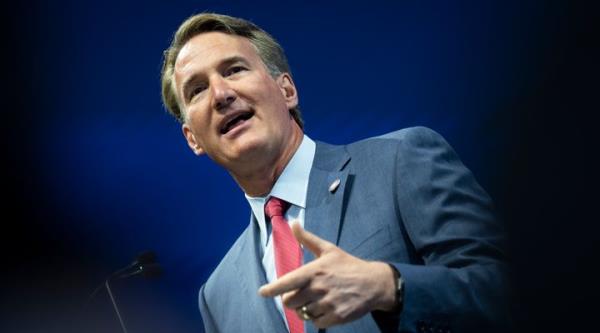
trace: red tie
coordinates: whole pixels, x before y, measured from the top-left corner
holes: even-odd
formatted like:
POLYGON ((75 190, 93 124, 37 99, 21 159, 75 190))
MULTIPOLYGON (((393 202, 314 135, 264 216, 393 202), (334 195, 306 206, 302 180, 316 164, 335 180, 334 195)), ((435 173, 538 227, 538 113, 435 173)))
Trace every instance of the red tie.
MULTIPOLYGON (((266 215, 270 218, 272 226, 272 232, 274 243, 275 259, 275 263, 277 275, 279 277, 301 266, 302 260, 302 253, 300 245, 293 235, 292 231, 287 221, 284 217, 284 213, 288 209, 290 204, 276 197, 272 197, 266 202, 265 211, 266 215)), ((304 328, 303 322, 297 315, 294 310, 284 306, 284 310, 288 325, 291 333, 304 333, 304 328)))

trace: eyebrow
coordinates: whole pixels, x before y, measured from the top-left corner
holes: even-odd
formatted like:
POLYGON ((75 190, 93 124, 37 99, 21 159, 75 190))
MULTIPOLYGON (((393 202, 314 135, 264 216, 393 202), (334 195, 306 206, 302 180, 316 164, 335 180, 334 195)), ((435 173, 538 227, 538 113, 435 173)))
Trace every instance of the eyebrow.
MULTIPOLYGON (((221 68, 229 66, 237 62, 241 62, 246 65, 250 65, 246 58, 237 55, 235 56, 231 56, 223 59, 217 64, 217 68, 221 68)), ((193 84, 198 81, 202 74, 198 73, 195 73, 189 77, 184 81, 183 86, 183 96, 184 100, 187 100, 188 91, 193 84)))

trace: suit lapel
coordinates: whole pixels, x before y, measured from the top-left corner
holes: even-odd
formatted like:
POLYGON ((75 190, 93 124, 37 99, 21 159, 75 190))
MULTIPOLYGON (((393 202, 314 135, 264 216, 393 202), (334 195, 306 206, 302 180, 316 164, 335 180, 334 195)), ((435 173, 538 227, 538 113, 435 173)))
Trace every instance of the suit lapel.
MULTIPOLYGON (((283 320, 277 309, 273 299, 261 297, 258 293, 259 287, 267 283, 266 277, 262 264, 259 236, 259 232, 256 221, 251 216, 251 225, 245 238, 246 240, 240 249, 239 255, 236 261, 237 276, 244 277, 239 279, 241 286, 242 299, 248 302, 239 306, 246 307, 250 314, 248 318, 239 317, 238 320, 244 320, 245 331, 252 332, 286 332, 287 329, 283 320)), ((230 286, 232 289, 236 286, 230 286)))
MULTIPOLYGON (((350 189, 348 185, 348 169, 343 169, 349 160, 349 156, 343 147, 337 147, 321 143, 317 143, 317 148, 313 165, 311 170, 307 192, 307 202, 305 216, 304 228, 309 231, 330 242, 337 245, 339 240, 340 226, 343 217, 345 198, 350 189), (330 185, 339 180, 339 185, 332 191, 330 191, 330 185)), ((315 258, 306 248, 304 251, 304 263, 309 262, 315 258)))

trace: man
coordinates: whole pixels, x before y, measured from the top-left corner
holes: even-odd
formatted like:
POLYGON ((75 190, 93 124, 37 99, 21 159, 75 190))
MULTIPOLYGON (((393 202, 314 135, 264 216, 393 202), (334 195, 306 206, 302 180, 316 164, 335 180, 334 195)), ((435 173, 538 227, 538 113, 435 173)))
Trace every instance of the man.
POLYGON ((199 303, 206 330, 210 332, 316 332, 320 327, 332 332, 416 331, 425 332, 502 331, 506 325, 505 284, 501 228, 493 218, 488 197, 444 140, 433 131, 423 128, 411 128, 344 146, 335 146, 313 141, 305 135, 298 105, 298 95, 282 49, 270 35, 248 21, 218 14, 200 14, 190 18, 181 25, 165 55, 162 73, 162 93, 165 106, 182 124, 182 131, 192 151, 199 156, 205 154, 227 170, 245 193, 252 210, 250 223, 199 292, 199 303))

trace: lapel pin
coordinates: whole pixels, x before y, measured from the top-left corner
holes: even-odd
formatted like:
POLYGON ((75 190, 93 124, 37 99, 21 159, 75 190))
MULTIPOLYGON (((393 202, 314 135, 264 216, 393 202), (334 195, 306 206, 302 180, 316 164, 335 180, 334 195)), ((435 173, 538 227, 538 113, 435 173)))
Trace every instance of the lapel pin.
POLYGON ((329 187, 329 191, 330 193, 334 193, 337 189, 339 186, 341 182, 339 178, 338 178, 334 180, 329 187))

